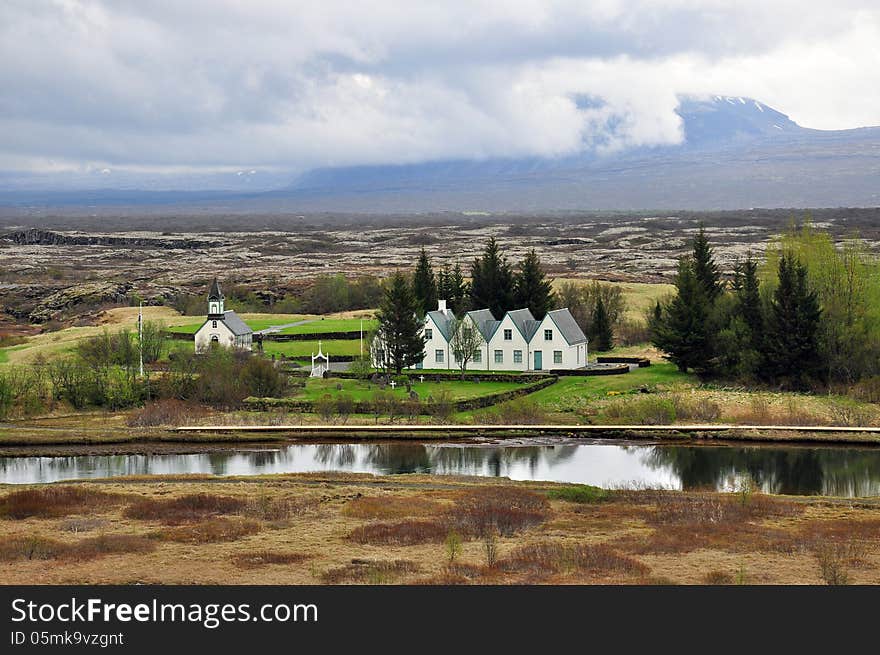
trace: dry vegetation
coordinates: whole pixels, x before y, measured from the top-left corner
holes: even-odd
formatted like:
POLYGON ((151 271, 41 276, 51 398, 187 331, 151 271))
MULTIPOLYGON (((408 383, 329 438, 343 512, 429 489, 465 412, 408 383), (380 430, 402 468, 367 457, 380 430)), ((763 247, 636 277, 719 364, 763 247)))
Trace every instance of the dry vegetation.
POLYGON ((443 476, 375 476, 327 473, 248 478, 146 478, 7 489, 0 493, 0 581, 7 583, 97 583, 474 584, 601 583, 605 584, 880 583, 880 502, 766 496, 745 485, 736 493, 658 491, 648 489, 601 492, 595 488, 443 476))

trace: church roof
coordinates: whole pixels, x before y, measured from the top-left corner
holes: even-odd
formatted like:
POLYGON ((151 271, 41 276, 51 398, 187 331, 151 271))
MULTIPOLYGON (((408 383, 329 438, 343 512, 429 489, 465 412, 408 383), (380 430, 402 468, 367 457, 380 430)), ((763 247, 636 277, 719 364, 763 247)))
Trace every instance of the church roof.
POLYGON ((224 298, 218 282, 217 278, 215 277, 209 291, 208 300, 219 300, 224 298))
POLYGON ((484 340, 488 342, 500 322, 496 320, 494 316, 489 309, 483 309, 479 310, 472 310, 466 314, 470 317, 480 332, 484 340))
POLYGON ((254 331, 232 310, 226 310, 224 314, 222 321, 236 336, 251 334, 254 331))

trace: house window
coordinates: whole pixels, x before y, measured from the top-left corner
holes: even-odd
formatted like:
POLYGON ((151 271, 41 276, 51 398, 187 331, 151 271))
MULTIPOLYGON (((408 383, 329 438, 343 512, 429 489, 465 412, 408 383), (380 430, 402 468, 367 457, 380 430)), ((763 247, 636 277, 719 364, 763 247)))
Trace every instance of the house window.
POLYGON ((547 341, 552 341, 553 337, 553 333, 552 329, 545 329, 544 332, 544 340, 547 341))
POLYGON ((513 355, 513 362, 516 364, 521 364, 522 362, 522 350, 514 350, 513 355))
POLYGON ((503 363, 503 350, 497 349, 494 352, 494 363, 499 364, 503 363))
POLYGON ((212 322, 212 328, 216 329, 217 327, 217 322, 218 321, 214 320, 212 322))
POLYGON ((503 333, 503 337, 505 341, 509 341, 512 340, 512 330, 510 329, 504 329, 503 333))
POLYGON ((438 363, 443 363, 444 361, 444 352, 442 349, 439 349, 435 350, 435 361, 438 363))
POLYGON ((562 362, 562 351, 560 350, 554 350, 553 353, 553 358, 554 364, 561 364, 562 362))
POLYGON ((473 358, 473 362, 476 363, 481 363, 482 359, 482 354, 481 350, 476 350, 474 353, 473 358))
POLYGON ((433 330, 431 329, 425 329, 424 333, 425 337, 427 340, 431 340, 433 337, 433 330))

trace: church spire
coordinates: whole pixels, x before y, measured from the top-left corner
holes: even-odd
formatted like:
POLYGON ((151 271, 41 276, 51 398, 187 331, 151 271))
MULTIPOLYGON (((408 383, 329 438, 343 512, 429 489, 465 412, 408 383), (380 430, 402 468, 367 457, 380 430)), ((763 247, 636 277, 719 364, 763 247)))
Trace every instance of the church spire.
POLYGON ((215 277, 209 291, 208 298, 208 316, 222 318, 224 313, 224 297, 220 288, 217 278, 215 277))

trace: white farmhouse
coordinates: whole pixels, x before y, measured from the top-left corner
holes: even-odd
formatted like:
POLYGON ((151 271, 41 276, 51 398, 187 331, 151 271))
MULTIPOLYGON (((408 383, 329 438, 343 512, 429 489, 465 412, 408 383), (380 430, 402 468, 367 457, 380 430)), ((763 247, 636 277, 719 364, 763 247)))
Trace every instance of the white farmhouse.
POLYGON ((196 353, 204 352, 215 345, 220 347, 252 350, 253 331, 233 310, 224 311, 224 297, 215 278, 209 291, 208 298, 208 314, 205 322, 196 332, 194 336, 196 353))
MULTIPOLYGON (((474 323, 482 337, 482 346, 467 366, 467 370, 529 371, 582 368, 587 364, 587 339, 567 308, 551 311, 540 321, 536 320, 529 310, 525 308, 507 312, 499 322, 488 309, 468 312, 462 320, 474 323)), ((453 314, 446 306, 446 301, 440 300, 438 310, 427 313, 423 329, 425 341, 425 358, 416 368, 457 370, 458 365, 451 348, 453 314)))

